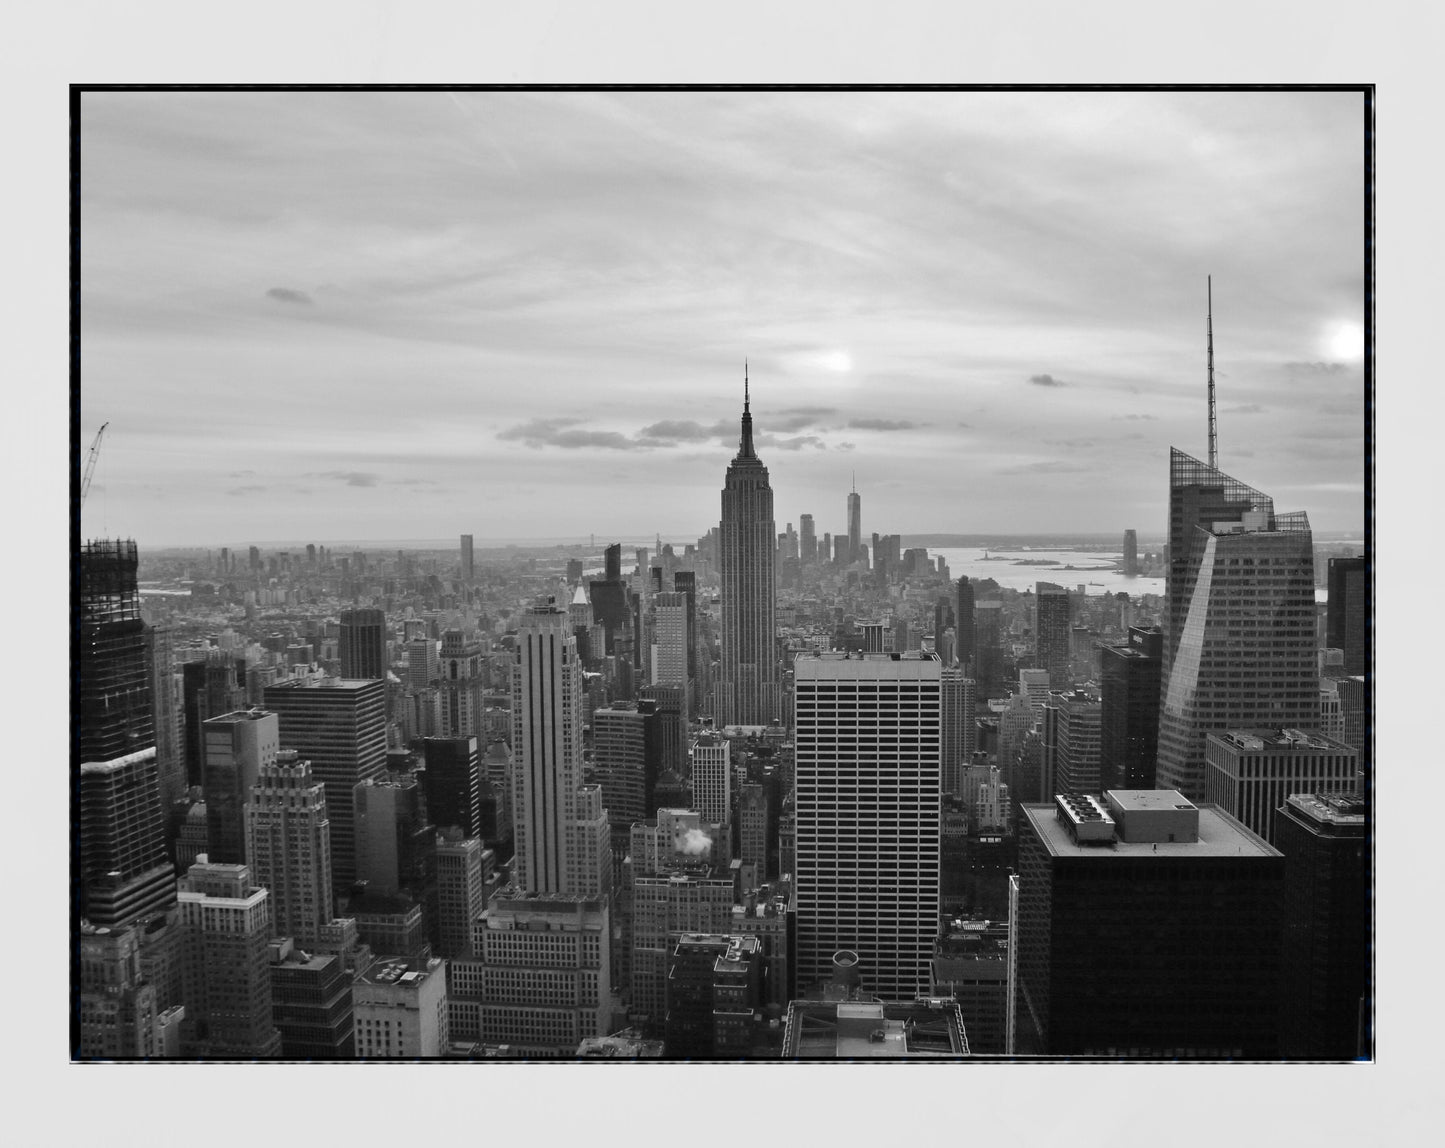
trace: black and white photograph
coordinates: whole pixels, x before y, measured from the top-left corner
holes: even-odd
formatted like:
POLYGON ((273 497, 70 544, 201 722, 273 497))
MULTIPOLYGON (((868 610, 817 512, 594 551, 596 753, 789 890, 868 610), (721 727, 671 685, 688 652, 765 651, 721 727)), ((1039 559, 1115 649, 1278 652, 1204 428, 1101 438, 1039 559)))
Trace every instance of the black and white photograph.
POLYGON ((1369 1062, 1374 1060, 1370 272, 1373 87, 1226 88, 75 88, 72 97, 74 273, 71 1059, 79 1061, 901 1061, 1369 1062))

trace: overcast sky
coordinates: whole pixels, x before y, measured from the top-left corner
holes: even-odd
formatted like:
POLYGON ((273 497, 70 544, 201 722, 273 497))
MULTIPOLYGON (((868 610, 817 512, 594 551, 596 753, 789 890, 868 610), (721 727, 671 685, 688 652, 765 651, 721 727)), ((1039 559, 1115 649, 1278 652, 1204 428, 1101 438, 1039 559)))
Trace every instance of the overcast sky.
POLYGON ((1363 102, 1353 93, 484 93, 87 93, 81 98, 82 446, 109 420, 82 533, 133 536, 144 546, 284 540, 577 537, 694 537, 717 523, 722 475, 736 447, 746 357, 759 452, 771 472, 779 530, 811 511, 819 533, 846 529, 845 497, 856 470, 865 532, 1165 531, 1168 446, 1206 456, 1205 275, 1213 274, 1220 466, 1328 532, 1362 529, 1363 102))

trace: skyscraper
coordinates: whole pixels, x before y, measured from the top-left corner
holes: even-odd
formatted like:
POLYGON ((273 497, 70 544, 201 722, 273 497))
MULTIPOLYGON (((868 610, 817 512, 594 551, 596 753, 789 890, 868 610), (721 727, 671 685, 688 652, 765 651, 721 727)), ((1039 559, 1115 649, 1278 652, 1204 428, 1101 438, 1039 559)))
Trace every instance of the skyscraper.
POLYGON ((270 926, 274 937, 292 937, 296 944, 309 948, 319 944, 333 916, 331 830, 323 784, 314 779, 310 763, 290 749, 279 751, 262 764, 250 791, 245 823, 248 863, 255 882, 270 891, 270 926))
POLYGON ((265 708, 278 714, 281 747, 295 749, 301 757, 310 761, 314 777, 324 785, 331 832, 333 884, 347 888, 357 879, 354 789, 361 781, 383 775, 386 757, 385 684, 378 680, 327 679, 283 682, 264 690, 265 708))
POLYGON ((772 494, 767 469, 755 454, 745 372, 745 399, 738 452, 726 473, 720 525, 722 652, 719 680, 721 724, 768 725, 780 716, 780 676, 776 645, 775 602, 775 529, 772 494))
POLYGON ((1128 529, 1124 531, 1123 548, 1123 571, 1126 576, 1132 577, 1138 575, 1137 533, 1135 529, 1128 529))
POLYGON ((957 580, 957 605, 955 610, 956 656, 961 667, 971 671, 976 655, 974 597, 973 587, 966 575, 957 580))
POLYGON ((1344 671, 1347 676, 1362 675, 1366 672, 1366 656, 1368 648, 1369 608, 1367 593, 1369 577, 1364 556, 1329 558, 1328 566, 1327 646, 1344 651, 1344 671))
POLYGON ((1071 612, 1069 594, 1063 587, 1051 582, 1037 582, 1036 587, 1036 616, 1035 621, 1036 665, 1048 671, 1050 689, 1056 691, 1068 690, 1072 684, 1071 661, 1071 612))
POLYGON ((80 881, 80 915, 95 926, 120 927, 164 909, 175 902, 175 873, 167 853, 154 746, 130 754, 80 765, 76 833, 79 849, 77 870, 80 881))
POLYGON ((1056 1055, 1091 1054, 1114 1057, 1271 1059, 1278 1054, 1279 912, 1285 861, 1281 854, 1215 806, 1194 806, 1176 791, 1110 791, 1103 800, 1062 794, 1046 804, 1025 805, 1020 819, 1018 897, 1009 957, 1017 960, 1016 1003, 1022 1037, 1013 1051, 1056 1055))
POLYGON ((703 732, 692 746, 691 754, 694 806, 707 823, 730 822, 731 796, 731 743, 712 732, 703 732))
POLYGON ((1100 777, 1100 739, 1101 705, 1099 696, 1089 691, 1052 692, 1044 708, 1043 732, 1045 799, 1058 793, 1099 795, 1103 792, 1100 777))
POLYGON ((1270 498, 1177 450, 1171 449, 1170 547, 1157 783, 1197 800, 1204 795, 1204 736, 1211 730, 1258 728, 1316 728, 1319 716, 1312 540, 1305 513, 1275 514, 1270 498))
POLYGON ((482 730, 484 699, 481 674, 481 644, 468 639, 460 629, 449 629, 442 634, 439 665, 439 701, 441 712, 441 737, 462 738, 480 734, 482 730))
POLYGON ((689 682, 688 617, 688 599, 685 593, 673 591, 656 594, 654 598, 656 614, 650 678, 655 685, 687 687, 689 682))
POLYGON ((861 499, 855 487, 849 494, 847 500, 847 517, 848 527, 847 560, 850 564, 858 560, 861 554, 861 499))
POLYGON ((600 883, 610 879, 610 858, 605 873, 586 869, 593 848, 591 811, 580 806, 578 790, 582 782, 582 668, 564 611, 553 605, 532 607, 521 616, 513 669, 512 714, 514 852, 512 882, 519 891, 530 894, 563 893, 596 896, 600 883))
POLYGON ((929 990, 929 964, 938 927, 940 884, 941 752, 941 666, 932 656, 824 654, 799 656, 795 662, 795 789, 796 833, 795 884, 797 983, 802 990, 831 977, 833 953, 847 949, 860 955, 867 991, 888 1000, 909 1000, 929 990))
POLYGON ((811 513, 800 514, 799 524, 800 540, 800 561, 804 567, 816 564, 818 556, 818 542, 815 530, 814 517, 811 513))
POLYGON ((1154 789, 1158 738, 1162 635, 1158 628, 1131 627, 1126 644, 1100 647, 1101 711, 1100 754, 1101 785, 1103 789, 1154 789))
POLYGON ((281 1035, 274 1025, 269 953, 269 892, 252 881, 248 866, 197 862, 181 881, 178 909, 187 949, 183 973, 186 1013, 182 1028, 185 1055, 206 1058, 264 1059, 280 1055, 281 1035))
POLYGON ((155 744, 146 635, 140 612, 137 578, 138 552, 134 541, 90 541, 82 547, 77 565, 79 624, 75 633, 76 687, 79 723, 73 728, 78 762, 99 762, 127 756, 155 744))
POLYGON ((214 863, 248 864, 243 813, 262 766, 273 761, 279 748, 279 723, 276 715, 259 708, 219 716, 205 721, 202 731, 203 761, 203 790, 207 820, 207 856, 214 863))
POLYGON ((423 740, 424 767, 420 775, 426 798, 429 819, 440 829, 456 826, 468 837, 478 837, 482 834, 481 819, 482 770, 476 736, 457 738, 427 738, 423 740))
POLYGON ((385 679, 387 672, 387 639, 385 613, 379 609, 353 609, 341 611, 340 618, 339 656, 341 664, 341 677, 349 679, 385 679))
POLYGON ((1283 1013, 1281 1052, 1286 1058, 1343 1060, 1371 1056, 1372 1047, 1367 996, 1371 979, 1367 828, 1363 801, 1356 795, 1293 794, 1281 805, 1276 822, 1278 847, 1285 857, 1282 957, 1283 1013))
POLYGON ((464 583, 472 583, 475 579, 473 534, 464 534, 460 536, 461 559, 460 566, 461 578, 464 583))
POLYGON ((963 764, 971 760, 976 744, 976 726, 977 688, 974 680, 965 676, 961 667, 943 668, 941 678, 942 767, 942 789, 945 794, 956 796, 962 794, 963 764))
POLYGON ((1280 811, 1292 794, 1309 793, 1319 796, 1355 792, 1358 781, 1358 754, 1354 749, 1316 732, 1289 730, 1231 730, 1206 735, 1206 797, 1270 843, 1278 846, 1276 830, 1280 811))

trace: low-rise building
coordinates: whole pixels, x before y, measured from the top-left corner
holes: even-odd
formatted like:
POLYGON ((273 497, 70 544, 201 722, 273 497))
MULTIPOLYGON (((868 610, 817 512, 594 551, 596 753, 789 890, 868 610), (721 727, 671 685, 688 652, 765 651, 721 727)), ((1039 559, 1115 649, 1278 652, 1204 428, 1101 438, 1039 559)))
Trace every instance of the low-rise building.
POLYGON ((449 1019, 445 964, 441 959, 417 960, 401 958, 378 961, 354 982, 353 990, 356 1057, 360 1059, 442 1057, 448 1048, 449 1019))

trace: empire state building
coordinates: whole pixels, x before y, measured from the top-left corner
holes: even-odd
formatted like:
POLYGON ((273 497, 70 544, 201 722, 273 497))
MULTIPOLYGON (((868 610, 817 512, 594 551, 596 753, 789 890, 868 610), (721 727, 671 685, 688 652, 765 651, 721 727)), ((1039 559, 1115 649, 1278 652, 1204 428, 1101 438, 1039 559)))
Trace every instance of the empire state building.
POLYGON ((717 710, 722 724, 767 725, 780 716, 780 677, 775 638, 775 559, 776 539, 772 492, 767 470, 754 451, 746 369, 745 399, 738 453, 728 468, 722 494, 720 531, 722 641, 717 710))

